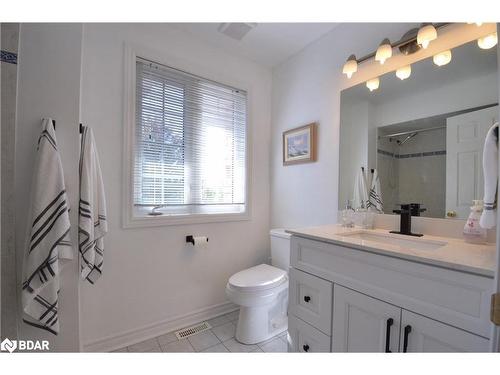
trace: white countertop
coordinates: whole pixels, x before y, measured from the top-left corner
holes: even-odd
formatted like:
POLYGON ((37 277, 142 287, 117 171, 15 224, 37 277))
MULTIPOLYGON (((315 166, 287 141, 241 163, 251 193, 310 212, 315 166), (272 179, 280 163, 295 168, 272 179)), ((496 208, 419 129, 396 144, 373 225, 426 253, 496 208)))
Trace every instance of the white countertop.
POLYGON ((494 244, 489 243, 480 245, 467 243, 461 239, 426 235, 422 237, 416 237, 394 234, 389 234, 389 230, 377 229, 344 228, 339 224, 328 225, 287 230, 287 232, 297 236, 320 241, 332 243, 355 249, 408 260, 426 264, 479 275, 494 278, 496 248, 494 244), (420 241, 418 239, 447 243, 436 249, 413 249, 402 246, 354 238, 341 235, 350 232, 368 232, 376 234, 381 234, 395 238, 406 240, 420 241))

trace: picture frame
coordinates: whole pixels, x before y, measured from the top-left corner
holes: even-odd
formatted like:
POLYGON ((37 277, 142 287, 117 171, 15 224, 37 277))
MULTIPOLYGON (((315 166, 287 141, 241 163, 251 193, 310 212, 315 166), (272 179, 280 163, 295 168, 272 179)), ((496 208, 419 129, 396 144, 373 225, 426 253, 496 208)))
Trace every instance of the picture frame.
POLYGON ((292 129, 283 132, 283 166, 312 162, 316 161, 317 137, 317 123, 311 123, 306 125, 292 129))

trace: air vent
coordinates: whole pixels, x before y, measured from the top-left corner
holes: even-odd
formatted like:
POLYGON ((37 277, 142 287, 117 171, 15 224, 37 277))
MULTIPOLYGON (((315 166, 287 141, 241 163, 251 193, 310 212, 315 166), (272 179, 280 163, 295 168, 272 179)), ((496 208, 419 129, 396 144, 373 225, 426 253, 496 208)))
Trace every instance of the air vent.
POLYGON ((257 26, 257 23, 221 23, 219 27, 218 26, 218 31, 227 36, 231 38, 239 41, 252 29, 257 26))
POLYGON ((176 337, 180 340, 197 334, 208 330, 212 328, 208 322, 203 322, 193 326, 189 327, 175 332, 176 337))

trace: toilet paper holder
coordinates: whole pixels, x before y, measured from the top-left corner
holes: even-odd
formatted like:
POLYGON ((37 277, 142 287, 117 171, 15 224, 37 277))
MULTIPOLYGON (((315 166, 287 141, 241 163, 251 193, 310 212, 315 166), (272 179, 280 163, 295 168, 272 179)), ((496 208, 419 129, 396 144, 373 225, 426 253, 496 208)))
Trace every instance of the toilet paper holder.
MULTIPOLYGON (((195 243, 194 236, 192 235, 187 235, 186 238, 186 243, 191 243, 194 247, 195 243)), ((208 241, 208 236, 207 238, 207 243, 208 241)))

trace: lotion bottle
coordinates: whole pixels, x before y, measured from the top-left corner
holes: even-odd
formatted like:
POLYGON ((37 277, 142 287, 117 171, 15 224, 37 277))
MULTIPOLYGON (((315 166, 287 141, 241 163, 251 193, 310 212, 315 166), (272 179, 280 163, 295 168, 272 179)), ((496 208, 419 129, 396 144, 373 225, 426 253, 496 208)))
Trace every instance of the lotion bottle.
POLYGON ((473 200, 473 205, 470 207, 471 211, 464 227, 463 234, 465 242, 478 244, 482 244, 486 243, 487 237, 487 231, 479 225, 481 214, 483 210, 483 200, 473 200))

